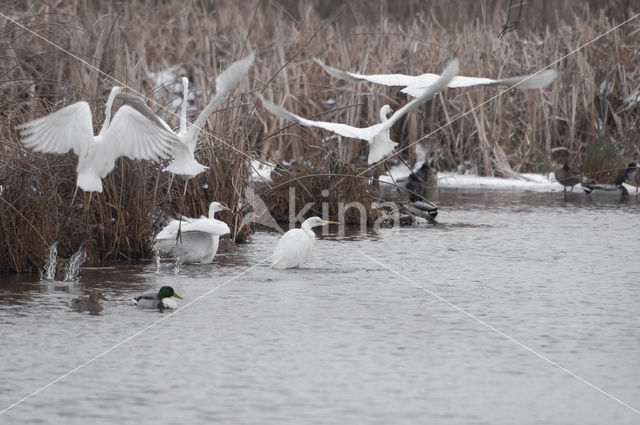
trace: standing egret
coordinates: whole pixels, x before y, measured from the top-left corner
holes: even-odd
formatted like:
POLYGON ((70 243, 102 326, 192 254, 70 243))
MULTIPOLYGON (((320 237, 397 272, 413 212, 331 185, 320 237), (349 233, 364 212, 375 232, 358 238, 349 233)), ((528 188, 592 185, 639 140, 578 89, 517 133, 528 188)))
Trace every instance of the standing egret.
POLYGON ((48 115, 17 126, 25 146, 38 152, 63 154, 71 150, 78 156, 77 174, 77 186, 87 192, 102 192, 102 179, 114 168, 116 159, 123 156, 135 159, 158 160, 170 156, 174 146, 178 140, 174 134, 158 126, 134 108, 124 105, 119 108, 111 121, 111 108, 116 96, 120 93, 122 87, 113 87, 105 107, 105 119, 98 135, 94 135, 91 111, 88 103, 84 101, 74 103, 48 115))
POLYGON ((405 105, 387 119, 387 115, 391 108, 387 105, 383 106, 380 111, 381 122, 372 126, 364 128, 353 127, 345 124, 310 120, 294 114, 266 100, 259 93, 258 95, 266 109, 276 115, 304 126, 321 128, 338 134, 342 136, 366 140, 369 144, 368 164, 376 163, 392 152, 397 143, 390 139, 390 129, 396 122, 410 111, 423 104, 441 90, 446 88, 449 83, 456 75, 458 68, 458 60, 454 59, 447 66, 440 77, 432 84, 423 90, 420 96, 405 105))
POLYGON ((147 293, 137 296, 132 300, 135 305, 140 308, 155 309, 177 309, 177 303, 170 297, 173 297, 181 299, 182 297, 177 294, 171 286, 164 286, 156 293, 147 293))
MULTIPOLYGON (((430 73, 414 76, 399 74, 373 74, 369 75, 356 73, 345 71, 326 65, 319 58, 314 58, 314 61, 318 63, 327 73, 336 78, 352 81, 366 81, 388 86, 405 86, 401 91, 413 97, 419 97, 426 87, 436 83, 439 77, 437 74, 430 73)), ((534 74, 506 78, 497 80, 480 77, 473 77, 457 76, 448 83, 448 87, 453 88, 458 88, 475 86, 479 85, 492 86, 514 87, 520 89, 530 89, 543 88, 552 82, 556 76, 555 70, 545 70, 534 74)))
POLYGON ((196 263, 207 264, 212 262, 218 250, 220 236, 231 232, 227 224, 214 218, 216 212, 229 209, 218 202, 211 202, 209 209, 209 217, 201 217, 197 219, 183 217, 181 220, 171 220, 155 238, 155 248, 160 251, 167 252, 172 252, 184 263, 196 263))
POLYGON ((340 224, 337 222, 324 220, 316 216, 305 220, 299 229, 292 229, 283 234, 276 245, 272 261, 272 268, 277 268, 281 269, 302 267, 310 256, 314 245, 315 238, 315 234, 312 228, 318 226, 330 224, 340 224))

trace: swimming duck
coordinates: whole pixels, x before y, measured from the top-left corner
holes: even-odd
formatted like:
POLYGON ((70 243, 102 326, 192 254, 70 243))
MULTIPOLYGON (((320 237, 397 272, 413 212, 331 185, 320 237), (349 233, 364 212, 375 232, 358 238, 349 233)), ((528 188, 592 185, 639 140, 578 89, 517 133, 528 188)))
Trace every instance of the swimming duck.
POLYGON ((636 187, 636 193, 638 193, 638 189, 640 185, 640 166, 635 162, 630 162, 626 171, 626 178, 630 184, 636 187))
POLYGON ((624 187, 623 183, 628 179, 628 170, 624 170, 626 171, 622 173, 617 176, 614 183, 615 187, 617 187, 621 192, 621 194, 624 198, 624 196, 628 195, 628 190, 624 187))
POLYGON ((438 213, 438 208, 436 204, 423 200, 420 201, 415 201, 407 203, 401 207, 401 211, 406 212, 414 216, 423 218, 433 223, 438 213))
POLYGON ((108 300, 103 294, 93 291, 89 295, 80 297, 72 299, 71 305, 74 309, 79 310, 85 310, 93 312, 98 312, 103 310, 103 307, 99 300, 108 300))
POLYGON ((140 308, 161 309, 159 310, 168 309, 177 309, 177 304, 171 297, 182 299, 171 286, 164 286, 156 293, 148 293, 138 296, 133 299, 134 304, 140 308))
POLYGON ((568 166, 568 165, 565 161, 564 166, 556 170, 554 174, 557 181, 564 186, 563 192, 566 192, 566 187, 571 187, 571 191, 573 191, 573 187, 578 184, 582 182, 582 174, 580 171, 568 166))

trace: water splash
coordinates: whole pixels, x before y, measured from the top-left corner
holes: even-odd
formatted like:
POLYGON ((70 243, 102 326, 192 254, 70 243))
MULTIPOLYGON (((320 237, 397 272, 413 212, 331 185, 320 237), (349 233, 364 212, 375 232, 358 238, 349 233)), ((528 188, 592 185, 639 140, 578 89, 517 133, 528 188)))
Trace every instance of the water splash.
POLYGON ((65 276, 64 280, 67 282, 74 282, 78 280, 78 276, 80 267, 84 262, 87 256, 85 244, 82 244, 77 252, 73 254, 69 261, 65 270, 65 276))
POLYGON ((57 248, 59 241, 55 241, 49 248, 49 253, 47 261, 45 263, 44 268, 41 272, 41 280, 46 281, 51 281, 55 280, 56 269, 57 263, 57 248))
POLYGON ((176 258, 173 270, 174 274, 177 275, 179 274, 181 265, 181 257, 178 255, 176 258))
POLYGON ((160 257, 158 253, 159 252, 155 250, 153 251, 154 255, 154 260, 156 267, 156 273, 160 273, 161 271, 161 264, 160 257))

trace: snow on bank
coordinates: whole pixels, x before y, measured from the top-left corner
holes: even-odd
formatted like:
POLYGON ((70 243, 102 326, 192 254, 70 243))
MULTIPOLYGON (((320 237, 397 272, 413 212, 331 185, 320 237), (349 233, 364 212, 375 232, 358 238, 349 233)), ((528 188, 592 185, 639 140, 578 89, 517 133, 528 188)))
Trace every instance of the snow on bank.
MULTIPOLYGON (((540 191, 562 191, 563 187, 556 180, 552 172, 547 175, 526 173, 520 174, 521 179, 501 178, 495 177, 479 176, 472 174, 461 174, 453 172, 438 172, 438 186, 441 187, 458 188, 456 187, 471 188, 510 189, 540 191)), ((399 184, 404 183, 408 178, 410 171, 405 165, 397 165, 390 169, 393 179, 388 175, 380 176, 380 180, 392 183, 394 179, 399 184)))

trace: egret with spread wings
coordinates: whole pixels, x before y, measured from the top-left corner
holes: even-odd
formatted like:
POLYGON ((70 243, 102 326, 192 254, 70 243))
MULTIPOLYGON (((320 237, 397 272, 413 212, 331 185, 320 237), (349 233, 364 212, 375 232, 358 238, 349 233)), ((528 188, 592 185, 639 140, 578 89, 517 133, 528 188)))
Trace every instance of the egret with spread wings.
POLYGON ((454 59, 446 67, 442 75, 438 77, 434 83, 422 91, 421 95, 405 105, 387 119, 387 115, 390 110, 388 105, 383 106, 380 111, 381 122, 372 126, 364 128, 353 127, 346 124, 311 120, 296 115, 266 100, 259 93, 258 95, 266 109, 276 115, 304 126, 321 128, 338 134, 345 137, 366 140, 369 144, 368 164, 373 164, 381 160, 392 152, 397 143, 390 139, 390 129, 396 122, 410 111, 423 104, 441 90, 445 89, 458 72, 458 60, 454 59))

